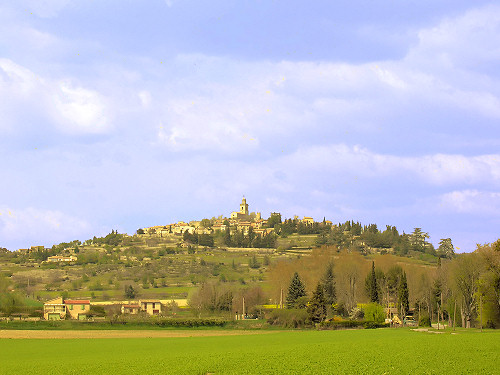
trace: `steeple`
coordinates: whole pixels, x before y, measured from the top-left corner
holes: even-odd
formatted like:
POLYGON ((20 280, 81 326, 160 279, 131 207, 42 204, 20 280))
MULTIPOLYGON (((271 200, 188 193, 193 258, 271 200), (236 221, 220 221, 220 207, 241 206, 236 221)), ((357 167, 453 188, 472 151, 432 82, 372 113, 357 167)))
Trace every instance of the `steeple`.
POLYGON ((243 195, 242 203, 240 205, 240 212, 241 214, 248 215, 249 213, 248 208, 248 204, 246 203, 246 199, 243 195))

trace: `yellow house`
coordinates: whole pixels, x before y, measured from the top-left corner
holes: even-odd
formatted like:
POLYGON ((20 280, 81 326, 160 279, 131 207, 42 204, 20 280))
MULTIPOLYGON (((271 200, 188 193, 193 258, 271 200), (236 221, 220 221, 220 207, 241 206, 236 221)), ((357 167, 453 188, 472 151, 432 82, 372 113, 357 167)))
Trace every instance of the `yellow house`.
POLYGON ((45 320, 60 320, 66 318, 66 307, 63 301, 62 296, 48 301, 44 303, 43 310, 43 315, 45 320))
POLYGON ((61 256, 57 255, 55 256, 51 256, 47 258, 47 262, 73 262, 77 261, 77 257, 75 256, 61 256))
POLYGON ((160 300, 153 299, 151 300, 140 300, 139 303, 141 311, 145 311, 146 312, 150 315, 156 315, 161 314, 161 304, 160 300))
POLYGON ((65 300, 64 303, 66 306, 67 315, 72 319, 85 320, 90 310, 90 300, 65 300))
POLYGON ((314 224, 314 219, 311 217, 304 217, 302 220, 303 223, 310 224, 314 224))

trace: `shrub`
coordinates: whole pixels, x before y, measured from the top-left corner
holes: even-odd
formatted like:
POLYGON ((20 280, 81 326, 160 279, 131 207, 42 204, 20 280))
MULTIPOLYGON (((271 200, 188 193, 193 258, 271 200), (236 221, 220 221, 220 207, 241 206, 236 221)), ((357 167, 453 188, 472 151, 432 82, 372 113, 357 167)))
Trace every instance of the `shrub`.
POLYGON ((384 322, 385 318, 385 315, 383 307, 380 304, 376 303, 371 303, 367 304, 363 307, 364 315, 365 320, 368 321, 373 322, 380 323, 384 322))
POLYGON ((351 311, 349 317, 350 320, 359 320, 364 318, 364 311, 361 309, 357 307, 354 307, 351 311))
POLYGON ((152 324, 157 326, 164 327, 222 327, 229 323, 225 320, 215 319, 185 319, 163 318, 160 318, 152 320, 152 324))
POLYGON ((389 327, 389 324, 383 323, 378 323, 373 321, 357 320, 344 320, 340 321, 328 321, 320 323, 319 327, 323 329, 347 329, 360 328, 371 329, 389 327))
POLYGON ((430 318, 428 314, 422 314, 419 318, 419 323, 418 321, 419 326, 428 327, 432 326, 431 325, 431 323, 430 318))
POLYGON ((308 312, 304 309, 276 309, 271 312, 270 316, 267 320, 269 324, 274 325, 290 328, 296 328, 305 326, 308 318, 308 312))

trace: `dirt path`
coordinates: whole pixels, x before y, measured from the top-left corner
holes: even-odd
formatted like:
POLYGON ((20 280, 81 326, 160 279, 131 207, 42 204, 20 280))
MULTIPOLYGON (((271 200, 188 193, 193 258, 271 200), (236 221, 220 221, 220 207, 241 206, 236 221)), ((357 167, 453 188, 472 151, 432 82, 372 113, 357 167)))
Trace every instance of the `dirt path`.
POLYGON ((0 339, 71 339, 80 338, 84 339, 103 338, 164 338, 187 337, 229 336, 242 335, 251 335, 271 333, 272 331, 210 330, 125 330, 121 331, 113 330, 83 330, 79 331, 73 330, 62 330, 58 331, 50 330, 0 330, 0 339))

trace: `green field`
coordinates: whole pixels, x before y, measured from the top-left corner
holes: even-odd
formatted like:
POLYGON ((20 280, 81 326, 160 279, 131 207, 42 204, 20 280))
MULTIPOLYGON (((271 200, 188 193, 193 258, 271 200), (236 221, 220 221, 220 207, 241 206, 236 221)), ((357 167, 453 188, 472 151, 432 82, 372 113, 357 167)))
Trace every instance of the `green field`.
POLYGON ((476 331, 438 334, 415 332, 405 329, 381 329, 375 330, 325 331, 280 331, 257 335, 209 337, 102 339, 52 339, 40 340, 0 339, 0 374, 128 374, 133 373, 150 374, 333 374, 341 373, 358 374, 500 374, 500 331, 486 331, 482 333, 476 331))

